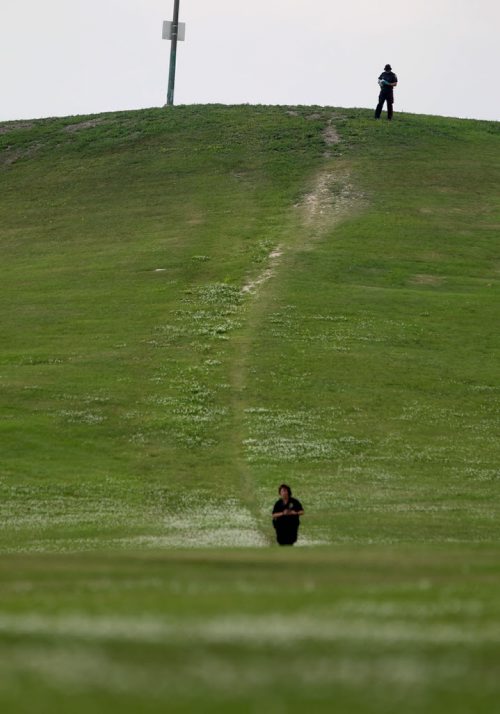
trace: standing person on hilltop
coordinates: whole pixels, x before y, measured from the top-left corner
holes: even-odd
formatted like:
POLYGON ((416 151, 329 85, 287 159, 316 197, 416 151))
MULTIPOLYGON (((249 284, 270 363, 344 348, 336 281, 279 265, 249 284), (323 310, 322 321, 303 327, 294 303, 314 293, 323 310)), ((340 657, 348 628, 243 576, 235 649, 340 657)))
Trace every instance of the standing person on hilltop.
POLYGON ((393 113, 393 109, 394 95, 393 90, 397 85, 398 82, 396 74, 393 72, 390 64, 386 64, 384 70, 380 75, 378 79, 378 82, 381 89, 379 96, 379 101, 375 111, 375 120, 380 118, 384 102, 387 102, 387 119, 392 121, 393 113))
POLYGON ((300 523, 300 516, 304 514, 303 508, 299 500, 292 497, 292 492, 290 487, 285 484, 281 484, 278 491, 280 498, 274 505, 272 517, 278 544, 283 545, 292 545, 297 541, 298 531, 300 523))

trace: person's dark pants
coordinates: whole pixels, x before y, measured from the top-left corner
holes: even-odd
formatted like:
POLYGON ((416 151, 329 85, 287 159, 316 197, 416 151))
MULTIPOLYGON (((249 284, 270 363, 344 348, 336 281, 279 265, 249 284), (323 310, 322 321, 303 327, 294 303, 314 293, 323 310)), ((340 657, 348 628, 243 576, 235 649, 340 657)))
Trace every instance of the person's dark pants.
POLYGON ((387 119, 391 120, 393 116, 393 103, 394 101, 393 94, 382 91, 379 96, 379 101, 377 106, 375 110, 375 118, 378 119, 380 118, 384 103, 387 102, 387 119))
MULTIPOLYGON (((275 520, 273 523, 276 531, 276 538, 279 545, 293 545, 297 541, 299 524, 295 522, 287 523, 281 523, 275 520)), ((286 521, 288 521, 287 517, 286 521)))

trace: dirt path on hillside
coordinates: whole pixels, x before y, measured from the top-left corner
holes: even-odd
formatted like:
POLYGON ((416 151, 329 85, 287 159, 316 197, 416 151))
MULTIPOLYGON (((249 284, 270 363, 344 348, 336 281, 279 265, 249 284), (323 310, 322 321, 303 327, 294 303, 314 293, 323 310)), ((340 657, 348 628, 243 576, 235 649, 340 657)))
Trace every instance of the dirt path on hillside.
POLYGON ((321 170, 315 177, 312 187, 294 207, 299 216, 299 223, 303 230, 298 231, 301 235, 300 243, 286 246, 282 244, 275 246, 269 253, 266 266, 260 274, 248 280, 241 289, 243 294, 255 294, 258 289, 275 275, 284 256, 289 252, 293 252, 297 250, 312 250, 316 241, 322 238, 344 219, 361 208, 364 201, 363 195, 356 188, 353 183, 350 169, 344 165, 338 166, 329 161, 329 165, 321 170))
POLYGON ((340 167, 330 166, 321 171, 317 176, 312 189, 295 207, 301 211, 306 243, 318 238, 323 237, 326 232, 331 230, 342 220, 352 213, 360 206, 363 196, 355 188, 352 181, 350 169, 344 166, 340 167))
MULTIPOLYGON (((349 165, 341 157, 332 158, 327 148, 341 141, 332 120, 329 120, 323 132, 325 147, 325 162, 314 178, 300 201, 292 207, 296 220, 291 221, 293 236, 290 241, 278 244, 270 250, 266 264, 259 274, 248 279, 240 290, 245 297, 247 330, 235 338, 231 380, 233 399, 235 454, 235 466, 239 477, 242 503, 250 510, 263 536, 271 543, 274 539, 270 522, 263 521, 262 510, 259 503, 259 497, 251 467, 248 461, 244 442, 247 435, 246 410, 249 404, 247 393, 248 356, 251 348, 252 336, 257 330, 263 316, 269 308, 268 291, 263 288, 275 279, 284 267, 288 257, 298 252, 313 250, 318 241, 334 239, 335 226, 360 209, 365 199, 354 184, 349 165)), ((270 502, 274 494, 274 484, 270 484, 269 492, 270 502)), ((303 544, 308 540, 303 538, 303 544)))

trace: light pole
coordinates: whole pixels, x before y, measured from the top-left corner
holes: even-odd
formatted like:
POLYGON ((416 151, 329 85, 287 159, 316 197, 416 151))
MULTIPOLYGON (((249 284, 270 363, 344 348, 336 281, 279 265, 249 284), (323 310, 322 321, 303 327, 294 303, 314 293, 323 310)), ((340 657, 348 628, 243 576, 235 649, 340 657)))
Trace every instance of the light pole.
POLYGON ((173 19, 171 27, 171 46, 170 61, 168 85, 167 98, 167 106, 173 106, 174 102, 174 96, 175 78, 176 66, 177 46, 179 26, 179 8, 180 0, 174 0, 174 10, 173 19))

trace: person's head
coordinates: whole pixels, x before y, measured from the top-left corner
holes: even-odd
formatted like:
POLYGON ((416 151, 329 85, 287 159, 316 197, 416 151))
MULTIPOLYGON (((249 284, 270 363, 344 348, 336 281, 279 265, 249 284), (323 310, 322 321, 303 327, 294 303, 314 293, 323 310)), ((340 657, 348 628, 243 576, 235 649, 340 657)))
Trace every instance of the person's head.
POLYGON ((285 502, 288 501, 292 494, 291 488, 286 484, 281 484, 279 487, 278 493, 285 502))
POLYGON ((385 71, 392 71, 392 68, 390 64, 386 64, 384 68, 385 71))

